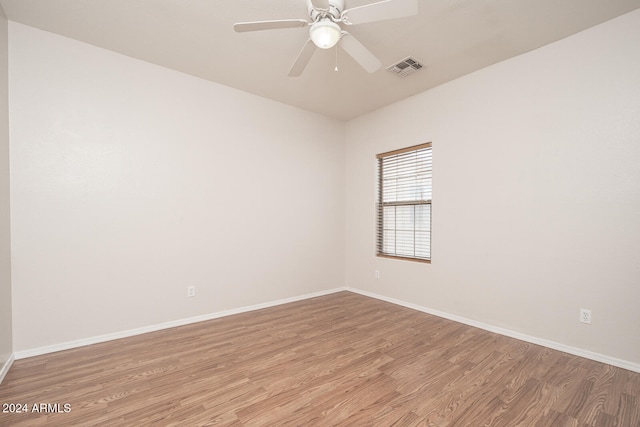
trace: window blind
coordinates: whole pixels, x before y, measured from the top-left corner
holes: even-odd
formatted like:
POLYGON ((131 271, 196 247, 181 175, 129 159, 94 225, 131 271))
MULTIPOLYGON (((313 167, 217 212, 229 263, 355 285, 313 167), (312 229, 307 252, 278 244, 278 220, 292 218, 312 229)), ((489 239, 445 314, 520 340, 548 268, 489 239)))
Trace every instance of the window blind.
POLYGON ((376 242, 378 255, 428 262, 431 258, 431 210, 432 188, 432 153, 431 142, 416 146, 377 155, 378 169, 377 235, 376 242))

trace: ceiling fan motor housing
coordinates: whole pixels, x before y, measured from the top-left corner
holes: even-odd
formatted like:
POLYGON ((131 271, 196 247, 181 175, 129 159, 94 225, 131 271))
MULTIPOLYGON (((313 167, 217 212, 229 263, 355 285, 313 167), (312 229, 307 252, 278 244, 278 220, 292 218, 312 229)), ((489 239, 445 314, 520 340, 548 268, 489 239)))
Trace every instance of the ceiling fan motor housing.
POLYGON ((320 10, 313 8, 313 4, 309 3, 309 15, 312 21, 315 21, 323 17, 328 17, 335 22, 335 21, 339 21, 340 18, 345 6, 345 0, 329 0, 329 7, 328 11, 320 10))

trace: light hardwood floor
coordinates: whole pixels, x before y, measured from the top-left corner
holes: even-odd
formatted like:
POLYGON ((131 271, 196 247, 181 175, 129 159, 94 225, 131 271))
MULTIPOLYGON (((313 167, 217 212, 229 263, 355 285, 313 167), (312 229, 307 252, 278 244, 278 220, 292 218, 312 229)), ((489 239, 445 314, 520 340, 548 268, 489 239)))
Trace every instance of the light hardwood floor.
POLYGON ((121 426, 169 425, 328 426, 594 426, 640 427, 640 374, 559 352, 348 292, 342 292, 308 300, 62 352, 16 361, 0 387, 0 403, 32 404, 70 404, 70 413, 44 413, 0 414, 1 426, 44 425, 121 426))

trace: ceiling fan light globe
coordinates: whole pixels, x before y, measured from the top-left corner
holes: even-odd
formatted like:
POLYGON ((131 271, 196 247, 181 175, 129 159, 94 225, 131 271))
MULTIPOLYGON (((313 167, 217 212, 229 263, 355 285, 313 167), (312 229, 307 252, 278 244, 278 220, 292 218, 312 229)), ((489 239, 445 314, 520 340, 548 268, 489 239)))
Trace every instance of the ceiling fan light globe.
POLYGON ((310 29, 310 38, 317 47, 324 49, 328 49, 336 45, 341 36, 341 30, 339 25, 329 19, 323 19, 313 24, 310 29))

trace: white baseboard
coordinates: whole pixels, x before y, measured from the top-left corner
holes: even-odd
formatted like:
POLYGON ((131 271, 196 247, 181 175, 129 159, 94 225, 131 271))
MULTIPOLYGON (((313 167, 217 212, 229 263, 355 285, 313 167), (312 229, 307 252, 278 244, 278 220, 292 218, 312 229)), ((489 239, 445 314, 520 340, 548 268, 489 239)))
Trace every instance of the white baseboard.
POLYGON ((560 343, 524 334, 462 317, 366 291, 348 287, 341 287, 279 300, 184 319, 108 334, 27 350, 15 352, 0 370, 0 384, 14 360, 21 359, 123 338, 194 323, 271 307, 321 296, 343 291, 348 291, 391 303, 485 330, 491 332, 550 348, 581 357, 640 373, 640 364, 569 346, 560 343))
POLYGON ((640 364, 612 357, 548 340, 524 334, 499 327, 443 312, 381 295, 348 287, 346 290, 352 292, 426 313, 457 322, 516 339, 556 350, 577 356, 640 373, 640 364))
POLYGON ((347 287, 342 287, 298 296, 254 305, 182 319, 113 333, 77 340, 26 350, 19 351, 15 352, 15 360, 22 359, 94 344, 166 329, 237 314, 253 311, 298 301, 326 295, 342 291, 346 291, 347 287))
POLYGON ((9 357, 7 361, 4 363, 0 369, 0 384, 2 383, 5 377, 12 365, 14 360, 15 360, 15 354, 12 353, 9 357))

